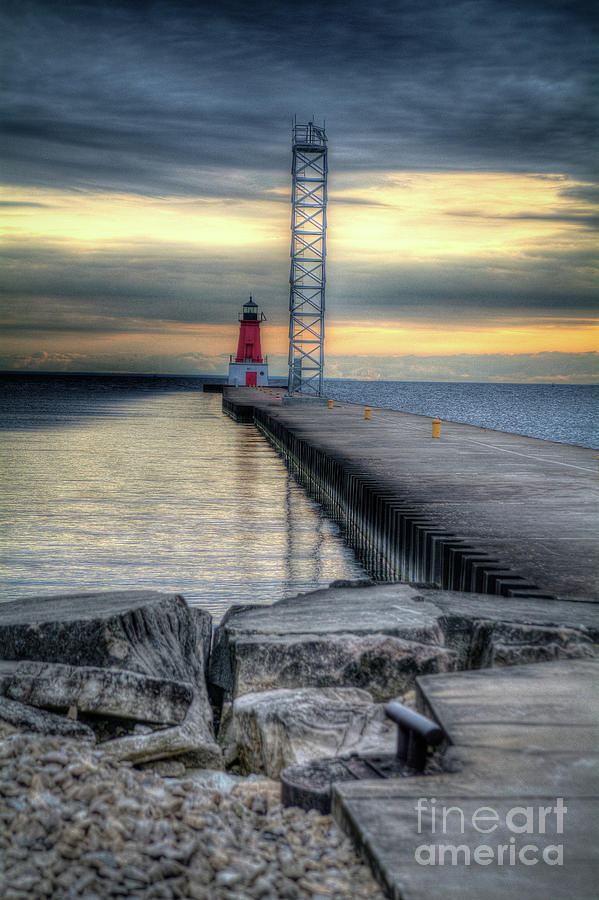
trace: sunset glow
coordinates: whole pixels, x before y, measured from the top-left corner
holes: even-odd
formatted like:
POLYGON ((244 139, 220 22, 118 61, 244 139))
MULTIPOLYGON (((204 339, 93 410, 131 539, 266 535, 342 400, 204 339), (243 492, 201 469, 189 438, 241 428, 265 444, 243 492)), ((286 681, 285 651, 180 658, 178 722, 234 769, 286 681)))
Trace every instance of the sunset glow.
POLYGON ((464 17, 463 5, 432 0, 425 4, 169 4, 160 0, 150 4, 24 0, 0 10, 6 46, 5 142, 0 193, 3 321, 0 369, 195 373, 225 371, 224 362, 234 349, 238 309, 251 293, 267 315, 263 336, 274 374, 286 372, 290 260, 291 120, 325 122, 328 141, 325 375, 432 378, 447 370, 445 357, 467 354, 474 359, 455 368, 456 378, 544 378, 597 381, 597 333, 599 178, 590 135, 596 133, 596 113, 589 90, 592 59, 590 6, 533 2, 524 6, 486 0, 464 17), (305 47, 308 36, 322 48, 310 62, 289 47, 305 47), (431 361, 413 370, 410 357, 431 361), (507 358, 492 370, 490 356, 507 358))
MULTIPOLYGON (((578 185, 563 178, 503 174, 415 173, 363 174, 343 177, 344 188, 330 191, 329 256, 339 265, 349 261, 367 281, 371 269, 406 262, 420 267, 435 266, 442 276, 444 260, 459 258, 475 268, 481 258, 498 272, 549 247, 580 251, 593 245, 593 233, 576 220, 578 206, 564 199, 564 189, 575 190, 578 185)), ((60 246, 84 263, 88 256, 147 252, 176 258, 181 252, 189 259, 236 247, 240 253, 287 260, 288 207, 280 202, 242 200, 232 203, 217 198, 196 202, 174 197, 157 199, 122 194, 64 193, 46 190, 28 191, 12 188, 3 196, 16 206, 7 208, 3 237, 8 245, 60 246)), ((344 321, 333 315, 327 323, 326 356, 393 357, 404 354, 587 352, 599 347, 598 325, 587 317, 532 316, 484 317, 472 312, 457 323, 446 317, 423 325, 402 307, 402 283, 398 283, 395 317, 380 321, 344 321)), ((6 336, 4 352, 27 358, 40 351, 43 359, 141 355, 199 355, 202 359, 226 357, 235 343, 236 323, 187 323, 169 319, 167 303, 163 319, 132 319, 119 323, 89 312, 80 329, 6 336)), ((265 328, 265 343, 278 358, 286 357, 287 326, 280 324, 287 301, 287 284, 278 285, 281 306, 274 322, 265 328)), ((329 281, 329 293, 336 297, 336 283, 329 281)), ((342 285, 336 307, 344 306, 342 285)))
POLYGON ((118 245, 136 245, 140 243, 186 244, 204 247, 241 247, 275 240, 282 243, 285 235, 282 220, 288 218, 279 207, 265 202, 226 204, 221 199, 185 200, 175 197, 157 199, 117 193, 67 193, 48 190, 26 191, 15 187, 3 190, 2 201, 15 205, 4 212, 3 236, 7 240, 17 241, 58 242, 80 252, 118 245))
POLYGON ((369 176, 362 174, 351 179, 356 185, 331 194, 332 201, 329 219, 329 251, 347 256, 357 248, 360 255, 378 259, 381 264, 398 259, 419 261, 450 256, 468 257, 475 264, 478 256, 523 256, 538 247, 561 245, 594 246, 595 235, 585 225, 578 205, 563 195, 580 186, 562 176, 516 175, 505 173, 391 173, 372 175, 373 187, 363 187, 369 176), (349 202, 352 208, 335 203, 335 199, 349 202))
MULTIPOLYGON (((338 177, 347 186, 329 192, 328 254, 342 260, 350 258, 383 265, 398 259, 420 261, 453 256, 468 257, 474 264, 478 256, 524 255, 542 246, 595 246, 595 234, 586 227, 581 205, 563 196, 585 186, 561 176, 515 175, 499 173, 396 173, 390 172, 338 177)), ((2 200, 7 206, 1 231, 6 241, 58 242, 78 251, 149 242, 204 248, 277 245, 277 252, 288 250, 289 228, 288 189, 276 192, 277 201, 226 200, 222 198, 190 200, 177 197, 152 198, 116 193, 69 193, 11 187, 2 191, 2 200)))
POLYGON ((596 350, 599 345, 599 318, 592 326, 586 321, 579 326, 571 325, 564 327, 560 322, 537 324, 526 320, 509 326, 491 325, 467 328, 458 328, 451 325, 427 328, 414 324, 403 327, 392 323, 380 323, 375 327, 361 324, 351 325, 331 325, 328 331, 327 350, 330 355, 351 354, 358 356, 395 356, 407 354, 417 355, 479 353, 531 353, 561 351, 576 352, 587 352, 596 350))

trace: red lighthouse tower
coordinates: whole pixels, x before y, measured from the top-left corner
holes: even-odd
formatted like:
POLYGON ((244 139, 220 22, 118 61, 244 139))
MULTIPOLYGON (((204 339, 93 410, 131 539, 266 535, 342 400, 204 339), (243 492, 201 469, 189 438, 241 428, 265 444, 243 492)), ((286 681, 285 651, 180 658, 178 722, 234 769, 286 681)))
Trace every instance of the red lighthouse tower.
POLYGON ((260 325, 266 318, 250 295, 250 299, 243 306, 241 315, 239 319, 240 330, 236 357, 230 356, 228 384, 236 385, 257 385, 264 386, 268 385, 268 368, 267 359, 262 356, 261 346, 260 325))

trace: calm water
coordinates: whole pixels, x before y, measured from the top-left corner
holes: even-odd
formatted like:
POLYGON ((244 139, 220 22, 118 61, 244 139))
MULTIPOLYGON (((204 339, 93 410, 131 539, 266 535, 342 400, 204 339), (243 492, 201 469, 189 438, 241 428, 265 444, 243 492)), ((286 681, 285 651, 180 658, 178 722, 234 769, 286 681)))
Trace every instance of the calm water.
POLYGON ((489 384, 364 381, 326 380, 325 391, 330 398, 409 412, 549 440, 599 449, 599 385, 510 384, 506 383, 489 384))
MULTIPOLYGON (((195 379, 103 376, 0 377, 0 443, 4 481, 1 502, 2 564, 0 568, 0 600, 77 591, 143 588, 181 592, 191 603, 204 605, 218 619, 233 602, 266 603, 343 578, 362 578, 365 574, 343 542, 336 525, 322 516, 319 508, 290 477, 282 461, 253 427, 237 425, 222 414, 220 394, 202 394, 195 379)), ((327 381, 327 396, 598 448, 599 386, 327 381)))
POLYGON ((0 600, 77 591, 144 588, 181 592, 190 603, 202 605, 218 618, 233 602, 267 603, 341 579, 366 577, 341 538, 336 525, 320 515, 320 509, 290 477, 282 461, 252 426, 239 426, 221 413, 221 395, 202 393, 191 379, 57 377, 46 379, 3 379, 0 403, 3 488, 0 511, 3 542, 0 600))

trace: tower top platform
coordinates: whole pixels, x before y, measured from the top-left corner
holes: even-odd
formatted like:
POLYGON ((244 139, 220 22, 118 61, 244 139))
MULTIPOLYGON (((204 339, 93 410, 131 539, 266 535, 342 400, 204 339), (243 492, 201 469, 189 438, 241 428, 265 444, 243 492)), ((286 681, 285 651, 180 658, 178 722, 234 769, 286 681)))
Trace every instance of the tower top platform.
POLYGON ((319 126, 312 122, 305 125, 299 125, 294 121, 292 132, 293 148, 304 148, 312 150, 319 149, 325 149, 327 141, 324 126, 319 126))

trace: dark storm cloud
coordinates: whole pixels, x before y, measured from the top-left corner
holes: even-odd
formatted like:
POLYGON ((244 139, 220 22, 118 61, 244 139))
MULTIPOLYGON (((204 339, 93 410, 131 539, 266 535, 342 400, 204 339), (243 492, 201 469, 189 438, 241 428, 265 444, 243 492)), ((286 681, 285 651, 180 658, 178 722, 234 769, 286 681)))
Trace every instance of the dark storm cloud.
MULTIPOLYGON (((137 246, 131 243, 121 249, 107 248, 79 253, 60 245, 27 243, 5 247, 1 254, 4 273, 5 313, 4 332, 57 332, 74 331, 103 332, 160 331, 165 320, 182 323, 234 323, 241 304, 252 290, 273 326, 287 322, 288 258, 276 250, 261 252, 259 259, 250 253, 212 254, 195 246, 146 242, 137 246)), ((442 321, 491 321, 518 315, 538 317, 565 316, 578 317, 580 325, 596 311, 597 271, 592 251, 579 249, 559 252, 542 248, 502 262, 499 269, 494 258, 416 263, 405 261, 376 273, 359 263, 328 261, 327 309, 330 321, 367 318, 369 322, 396 320, 435 323, 442 321)))
POLYGON ((414 321, 436 323, 447 321, 490 322, 515 316, 528 316, 537 321, 539 316, 573 316, 585 318, 597 315, 597 262, 593 251, 579 249, 557 251, 550 247, 524 251, 521 256, 498 261, 492 257, 479 256, 466 261, 445 259, 417 264, 406 261, 392 267, 388 266, 374 278, 371 271, 358 264, 329 262, 327 307, 331 320, 346 318, 377 320, 414 321))
POLYGON ((474 210, 450 210, 445 212, 445 215, 458 217, 502 220, 549 221, 573 225, 594 230, 599 226, 599 215, 580 211, 573 210, 566 212, 543 213, 529 212, 523 212, 508 214, 495 214, 474 210))
POLYGON ((234 323, 240 308, 251 289, 273 325, 286 322, 289 263, 286 256, 263 254, 258 262, 254 256, 236 252, 229 254, 210 254, 193 246, 148 242, 137 246, 131 242, 121 249, 102 249, 81 254, 58 245, 28 243, 6 246, 0 251, 0 258, 4 275, 0 296, 5 296, 3 332, 46 331, 128 332, 160 330, 165 319, 181 323, 234 323))
POLYGON ((332 170, 428 168, 564 172, 591 178, 594 162, 591 153, 596 125, 589 84, 593 38, 592 5, 584 3, 484 0, 447 3, 400 0, 396 2, 260 3, 77 3, 42 0, 9 0, 3 13, 6 49, 5 176, 8 182, 66 187, 109 188, 152 194, 251 196, 287 182, 290 117, 327 119, 332 170), (227 168, 248 173, 228 187, 227 168))
POLYGON ((49 204, 35 202, 15 201, 0 201, 0 208, 8 208, 6 209, 15 208, 27 208, 31 207, 36 208, 44 208, 49 206, 49 204))
POLYGON ((567 199, 572 199, 590 204, 599 204, 599 185, 587 184, 568 187, 561 190, 560 194, 567 199))

